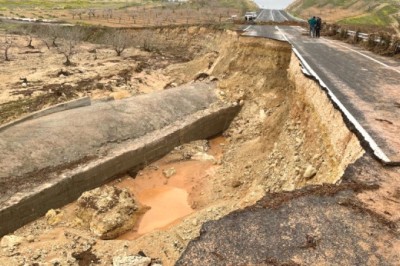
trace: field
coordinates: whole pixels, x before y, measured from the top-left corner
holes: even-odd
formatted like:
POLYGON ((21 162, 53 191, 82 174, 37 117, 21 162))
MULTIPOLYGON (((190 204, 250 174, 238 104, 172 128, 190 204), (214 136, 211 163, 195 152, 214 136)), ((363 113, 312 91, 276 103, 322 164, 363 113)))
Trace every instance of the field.
POLYGON ((247 0, 236 1, 232 0, 214 0, 206 2, 202 0, 187 2, 175 2, 140 0, 108 1, 80 1, 76 0, 66 1, 39 1, 35 0, 19 1, 0 0, 0 17, 9 17, 47 19, 63 21, 71 23, 84 25, 88 24, 93 25, 102 25, 116 27, 133 27, 190 24, 215 23, 231 20, 232 16, 240 17, 244 12, 255 8, 254 3, 247 0))

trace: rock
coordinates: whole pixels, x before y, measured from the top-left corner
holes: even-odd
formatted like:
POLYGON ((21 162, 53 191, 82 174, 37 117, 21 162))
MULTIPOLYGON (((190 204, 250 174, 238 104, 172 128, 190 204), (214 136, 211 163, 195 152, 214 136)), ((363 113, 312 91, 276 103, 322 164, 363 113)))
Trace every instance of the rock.
POLYGON ((59 258, 55 258, 50 261, 50 265, 55 265, 53 266, 61 265, 65 265, 66 263, 66 262, 62 260, 64 259, 59 258))
POLYGON ((111 186, 104 186, 104 187, 85 192, 77 201, 78 207, 76 210, 76 216, 81 220, 85 227, 89 228, 92 233, 102 239, 112 239, 132 229, 137 220, 139 207, 135 202, 133 198, 127 189, 122 189, 111 186))
POLYGON ((244 183, 240 182, 242 181, 236 180, 232 182, 231 186, 234 188, 236 188, 242 185, 244 183))
POLYGON ((191 159, 193 160, 204 161, 209 161, 214 162, 216 161, 215 157, 206 153, 202 152, 197 152, 196 154, 192 155, 191 159))
POLYGON ((259 118, 262 123, 266 118, 267 116, 264 110, 262 109, 260 109, 259 114, 259 118))
POLYGON ((32 93, 32 97, 36 97, 42 95, 46 93, 45 91, 35 91, 32 93))
POLYGON ((59 223, 63 220, 63 214, 60 209, 53 210, 55 209, 50 209, 46 214, 45 216, 49 225, 55 225, 59 223))
POLYGON ((197 81, 202 81, 208 78, 209 76, 209 74, 202 72, 200 73, 199 73, 195 76, 194 80, 197 81))
POLYGON ((209 79, 211 81, 218 81, 218 78, 214 76, 210 76, 209 79))
POLYGON ((114 100, 117 100, 127 98, 132 96, 132 95, 129 91, 125 90, 119 90, 121 91, 117 91, 110 93, 110 95, 108 96, 113 97, 114 100))
POLYGON ((24 240, 24 239, 25 238, 14 235, 6 235, 1 239, 0 246, 3 248, 13 248, 20 245, 24 240))
POLYGON ((22 86, 24 88, 28 87, 27 86, 27 83, 22 83, 21 87, 22 86))
POLYGON ((169 178, 176 174, 176 169, 173 167, 172 167, 168 169, 165 169, 162 171, 163 175, 167 178, 169 178))
POLYGON ((321 156, 318 154, 317 154, 313 156, 312 161, 314 161, 318 160, 321 156))
POLYGON ((33 241, 34 243, 35 237, 32 235, 28 235, 26 238, 28 242, 32 243, 33 241))
POLYGON ((316 175, 317 171, 312 165, 308 165, 303 175, 304 178, 309 179, 310 179, 316 175))
POLYGON ((139 256, 115 256, 117 257, 113 257, 113 266, 146 266, 150 265, 151 261, 151 258, 139 256))

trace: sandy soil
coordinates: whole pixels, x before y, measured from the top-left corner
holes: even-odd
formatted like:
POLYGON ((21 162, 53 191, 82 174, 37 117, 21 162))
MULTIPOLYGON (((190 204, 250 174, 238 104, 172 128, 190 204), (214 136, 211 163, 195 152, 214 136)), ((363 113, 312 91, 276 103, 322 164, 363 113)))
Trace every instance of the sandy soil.
MULTIPOLYGON (((75 24, 79 23, 87 25, 101 25, 111 27, 143 27, 173 25, 186 25, 214 23, 228 23, 232 22, 231 16, 235 16, 239 19, 243 11, 239 8, 227 7, 217 3, 209 3, 205 6, 183 5, 170 3, 163 5, 150 3, 152 4, 119 8, 111 5, 108 7, 96 7, 95 3, 91 8, 75 9, 55 9, 25 8, 5 10, 1 12, 2 16, 7 17, 12 17, 53 20, 66 22, 75 24), (94 16, 89 14, 89 9, 94 10, 94 16)), ((248 1, 249 9, 256 8, 253 2, 248 1)))
POLYGON ((89 96, 94 100, 103 100, 118 99, 162 89, 167 86, 176 86, 193 79, 194 75, 199 72, 204 71, 213 59, 213 55, 193 61, 188 70, 180 71, 181 75, 177 77, 172 70, 193 55, 207 53, 206 49, 198 48, 194 51, 186 50, 187 46, 196 47, 196 37, 200 33, 207 35, 207 30, 199 28, 192 27, 182 33, 176 30, 164 31, 166 37, 173 38, 175 34, 181 36, 175 39, 179 44, 180 52, 171 53, 147 52, 140 49, 130 48, 124 51, 122 56, 118 57, 113 49, 104 45, 99 45, 87 43, 82 43, 75 49, 77 53, 71 59, 75 66, 66 67, 63 63, 66 59, 54 48, 48 49, 40 39, 34 38, 33 43, 34 49, 26 47, 27 43, 25 36, 12 35, 13 45, 9 52, 10 62, 0 60, 0 113, 0 125, 28 113, 36 111, 54 104, 67 101, 71 99, 89 96), (192 38, 186 38, 186 43, 180 39, 189 33, 192 38))

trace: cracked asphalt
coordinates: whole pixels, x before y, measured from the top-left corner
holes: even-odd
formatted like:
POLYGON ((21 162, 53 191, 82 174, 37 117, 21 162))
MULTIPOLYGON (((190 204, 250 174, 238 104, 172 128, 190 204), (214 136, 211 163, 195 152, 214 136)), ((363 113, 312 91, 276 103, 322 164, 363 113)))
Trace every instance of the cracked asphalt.
MULTIPOLYGON (((400 110, 400 61, 380 56, 342 42, 323 38, 315 39, 308 36, 306 30, 298 26, 267 26, 254 25, 247 27, 244 35, 269 38, 289 42, 298 51, 302 58, 317 75, 324 84, 334 95, 359 125, 353 124, 354 130, 365 133, 360 133, 369 144, 369 148, 382 160, 390 164, 400 164, 400 158, 400 110)), ((272 13, 268 10, 262 10, 258 19, 270 19, 272 13)), ((278 19, 274 17, 276 22, 282 19, 278 19)))

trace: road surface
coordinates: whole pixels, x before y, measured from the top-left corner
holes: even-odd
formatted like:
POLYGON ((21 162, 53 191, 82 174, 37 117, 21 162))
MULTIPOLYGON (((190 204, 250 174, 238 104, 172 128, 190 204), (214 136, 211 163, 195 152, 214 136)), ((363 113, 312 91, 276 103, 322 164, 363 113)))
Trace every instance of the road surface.
POLYGON ((294 21, 298 21, 300 20, 296 18, 287 13, 287 12, 283 10, 265 9, 261 9, 261 10, 256 19, 256 21, 263 22, 267 22, 271 21, 278 22, 294 21))
POLYGON ((260 8, 269 9, 283 9, 287 7, 289 5, 295 1, 293 0, 278 0, 280 1, 274 0, 254 0, 254 1, 260 8))
MULTIPOLYGON (((400 164, 400 61, 382 57, 341 42, 324 38, 314 39, 309 38, 306 31, 297 26, 253 26, 247 27, 245 35, 270 38, 280 40, 285 40, 291 43, 296 53, 301 60, 308 74, 315 78, 328 90, 331 98, 366 142, 380 160, 389 164, 400 164)), ((276 22, 281 20, 275 17, 276 12, 262 11, 258 19, 268 18, 273 15, 276 22)))

